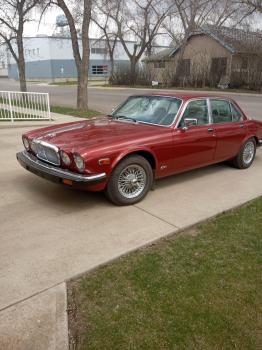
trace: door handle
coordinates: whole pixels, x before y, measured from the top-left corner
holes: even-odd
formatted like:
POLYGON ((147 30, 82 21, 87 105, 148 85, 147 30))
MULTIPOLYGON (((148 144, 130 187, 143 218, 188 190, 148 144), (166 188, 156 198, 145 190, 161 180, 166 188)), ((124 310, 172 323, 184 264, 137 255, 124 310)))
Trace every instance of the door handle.
POLYGON ((207 130, 209 133, 214 132, 214 128, 208 128, 208 130, 207 130))
POLYGON ((240 128, 244 128, 244 124, 240 124, 240 128))

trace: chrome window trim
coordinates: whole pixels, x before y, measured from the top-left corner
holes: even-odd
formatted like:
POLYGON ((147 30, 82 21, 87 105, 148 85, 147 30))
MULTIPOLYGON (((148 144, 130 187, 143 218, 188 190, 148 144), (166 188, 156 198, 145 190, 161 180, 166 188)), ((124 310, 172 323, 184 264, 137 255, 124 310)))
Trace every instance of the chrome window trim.
MULTIPOLYGON (((129 99, 137 97, 160 97, 172 99, 180 100, 181 102, 180 106, 176 114, 173 119, 172 123, 168 125, 165 125, 150 123, 142 121, 137 121, 138 125, 139 123, 143 124, 156 126, 160 127, 169 128, 173 126, 177 117, 178 116, 183 105, 183 99, 178 97, 158 94, 154 95, 133 95, 128 97, 123 103, 119 104, 119 108, 129 99)), ((117 109, 114 110, 114 111, 115 112, 117 109)), ((112 116, 114 116, 113 113, 112 116)), ((117 118, 116 121, 118 121, 117 118)))
POLYGON ((210 98, 207 98, 208 113, 209 117, 209 125, 212 124, 213 124, 212 113, 211 107, 211 103, 210 98))
MULTIPOLYGON (((178 127, 179 124, 184 115, 186 109, 189 103, 195 101, 206 101, 207 105, 208 113, 208 121, 210 121, 206 124, 200 126, 210 125, 211 123, 209 112, 208 101, 207 102, 208 98, 206 97, 195 97, 197 98, 192 98, 187 101, 186 102, 183 107, 181 114, 177 121, 177 122, 173 123, 175 124, 175 129, 182 129, 178 127)), ((198 125, 194 127, 198 127, 200 125, 198 125)))

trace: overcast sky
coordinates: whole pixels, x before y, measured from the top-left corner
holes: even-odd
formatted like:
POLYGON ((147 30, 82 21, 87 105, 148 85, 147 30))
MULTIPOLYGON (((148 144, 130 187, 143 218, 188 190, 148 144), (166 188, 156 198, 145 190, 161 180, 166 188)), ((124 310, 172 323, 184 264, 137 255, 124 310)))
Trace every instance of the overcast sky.
MULTIPOLYGON (((32 22, 26 23, 26 25, 24 33, 25 36, 34 36, 38 34, 52 35, 56 30, 56 17, 61 14, 63 14, 63 12, 59 9, 53 6, 52 10, 50 10, 46 13, 42 19, 40 26, 39 27, 39 22, 37 19, 39 16, 39 14, 34 14, 33 18, 36 18, 36 21, 32 22)), ((262 30, 262 15, 257 15, 252 21, 252 26, 254 29, 258 29, 262 30)), ((95 26, 91 26, 90 31, 90 36, 95 38, 100 36, 100 33, 97 32, 97 28, 95 26)))
MULTIPOLYGON (((36 20, 32 22, 27 22, 25 27, 24 34, 26 36, 34 36, 38 34, 52 35, 56 30, 56 17, 59 15, 63 14, 63 12, 55 6, 45 14, 42 19, 39 27, 39 14, 35 13, 32 17, 36 18, 36 20)), ((90 31, 90 36, 93 37, 99 37, 99 33, 97 33, 97 29, 93 26, 91 26, 90 31)))

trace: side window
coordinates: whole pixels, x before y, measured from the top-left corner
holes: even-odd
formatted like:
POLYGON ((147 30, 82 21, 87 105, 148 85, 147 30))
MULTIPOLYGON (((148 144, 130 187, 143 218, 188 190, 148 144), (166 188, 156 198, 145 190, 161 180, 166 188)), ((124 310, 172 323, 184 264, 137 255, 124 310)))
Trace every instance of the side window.
POLYGON ((211 100, 211 107, 212 117, 213 123, 223 123, 232 122, 232 116, 230 104, 228 101, 222 100, 211 100))
POLYGON ((182 118, 180 122, 178 127, 182 128, 183 127, 190 125, 191 126, 196 126, 205 125, 209 123, 208 109, 206 100, 197 100, 193 101, 190 101, 187 106, 185 110, 182 118))
POLYGON ((232 115, 233 122, 237 122, 242 120, 242 115, 241 113, 233 103, 231 103, 232 115))

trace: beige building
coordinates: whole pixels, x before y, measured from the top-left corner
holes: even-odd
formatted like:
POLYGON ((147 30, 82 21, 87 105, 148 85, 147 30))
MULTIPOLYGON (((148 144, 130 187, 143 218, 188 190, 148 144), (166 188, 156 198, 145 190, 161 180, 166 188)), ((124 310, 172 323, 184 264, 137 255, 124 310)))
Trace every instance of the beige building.
POLYGON ((152 80, 156 80, 166 85, 195 86, 205 86, 238 87, 261 88, 262 84, 262 32, 245 32, 241 30, 224 27, 205 26, 199 30, 192 33, 184 44, 176 48, 163 50, 156 55, 150 57, 145 61, 150 72, 152 80))

